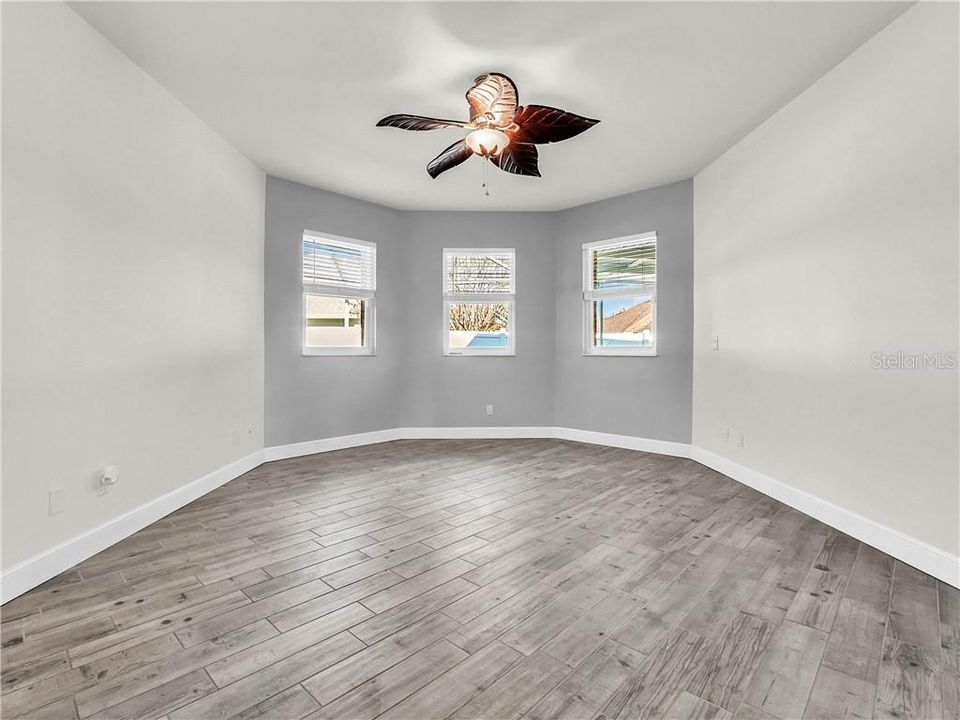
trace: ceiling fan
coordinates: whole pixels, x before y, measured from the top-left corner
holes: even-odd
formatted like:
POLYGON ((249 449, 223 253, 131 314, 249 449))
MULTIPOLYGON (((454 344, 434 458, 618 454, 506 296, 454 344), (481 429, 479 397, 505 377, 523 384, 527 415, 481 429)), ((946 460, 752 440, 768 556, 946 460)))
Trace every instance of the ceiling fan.
POLYGON ((377 123, 378 127, 388 126, 414 131, 454 128, 469 130, 464 138, 453 143, 427 164, 427 171, 433 179, 445 171, 460 164, 475 153, 508 173, 539 177, 537 144, 557 142, 576 136, 600 121, 555 108, 539 105, 518 106, 518 93, 515 83, 506 75, 492 72, 477 77, 465 96, 470 108, 470 121, 445 120, 407 114, 396 114, 385 117, 377 123))

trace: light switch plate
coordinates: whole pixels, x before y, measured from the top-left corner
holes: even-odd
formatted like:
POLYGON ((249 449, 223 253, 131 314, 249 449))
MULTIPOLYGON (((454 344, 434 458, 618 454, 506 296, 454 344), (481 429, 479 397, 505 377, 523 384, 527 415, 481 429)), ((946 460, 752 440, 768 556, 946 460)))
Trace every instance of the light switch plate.
POLYGON ((55 515, 64 511, 64 491, 62 487, 57 488, 52 488, 49 492, 49 515, 55 515))

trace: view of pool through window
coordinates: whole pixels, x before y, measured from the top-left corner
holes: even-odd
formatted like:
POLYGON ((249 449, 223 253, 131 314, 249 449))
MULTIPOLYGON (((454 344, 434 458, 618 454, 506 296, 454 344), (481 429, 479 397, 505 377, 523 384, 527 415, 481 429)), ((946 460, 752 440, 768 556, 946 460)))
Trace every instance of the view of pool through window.
POLYGON ((477 333, 471 341, 466 345, 470 348, 504 348, 508 347, 508 335, 505 333, 477 333))
POLYGON ((444 353, 451 355, 501 355, 512 354, 514 338, 513 328, 515 265, 515 251, 511 249, 460 249, 444 248, 444 303, 445 325, 444 353))

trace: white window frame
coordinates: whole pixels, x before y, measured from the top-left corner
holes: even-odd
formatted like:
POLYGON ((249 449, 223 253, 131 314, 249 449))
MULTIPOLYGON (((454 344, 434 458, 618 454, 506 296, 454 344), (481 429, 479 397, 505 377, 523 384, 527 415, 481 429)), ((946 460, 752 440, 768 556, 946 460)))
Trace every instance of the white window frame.
MULTIPOLYGON (((583 355, 593 357, 616 356, 633 356, 654 357, 658 355, 657 283, 632 285, 627 287, 602 290, 594 290, 592 286, 592 255, 593 251, 629 244, 653 240, 654 248, 658 250, 657 235, 655 231, 643 233, 583 244, 582 267, 583 288, 582 301, 582 333, 583 355), (653 304, 653 316, 652 325, 653 343, 652 347, 638 348, 597 347, 593 346, 593 301, 619 297, 647 297, 653 304)), ((657 254, 656 261, 659 271, 659 258, 657 254)))
POLYGON ((514 356, 516 344, 515 334, 516 288, 516 248, 443 248, 441 274, 443 298, 442 342, 444 356, 514 356), (508 309, 508 346, 504 348, 451 348, 449 344, 449 317, 451 305, 458 303, 489 303, 506 304, 508 309), (507 255, 511 256, 510 279, 511 293, 488 293, 482 294, 446 293, 448 259, 453 256, 464 255, 496 255, 507 255))
MULTIPOLYGON (((302 323, 301 328, 301 336, 302 356, 376 356, 376 279, 374 276, 374 289, 357 289, 325 284, 303 284, 301 308, 302 323), (365 326, 363 330, 365 344, 361 347, 314 347, 306 345, 307 329, 307 295, 316 295, 343 298, 358 298, 366 301, 365 326)), ((374 256, 374 269, 377 263, 376 243, 305 229, 302 234, 300 245, 301 265, 303 256, 303 243, 305 239, 327 240, 372 249, 374 256)))

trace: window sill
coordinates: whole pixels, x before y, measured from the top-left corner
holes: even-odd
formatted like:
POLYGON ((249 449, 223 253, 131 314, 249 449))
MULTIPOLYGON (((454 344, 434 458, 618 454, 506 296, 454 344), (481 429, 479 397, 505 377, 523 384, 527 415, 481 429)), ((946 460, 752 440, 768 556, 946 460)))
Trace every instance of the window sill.
POLYGON ((376 356, 377 352, 368 350, 344 348, 340 349, 320 349, 304 348, 301 352, 301 356, 306 357, 371 357, 376 356))
POLYGON ((444 352, 443 357, 516 357, 516 352, 505 352, 487 351, 475 350, 477 351, 463 352, 444 352))
POLYGON ((583 352, 581 353, 583 357, 658 357, 658 353, 655 351, 650 351, 646 352, 642 351, 607 351, 603 352, 583 352))

